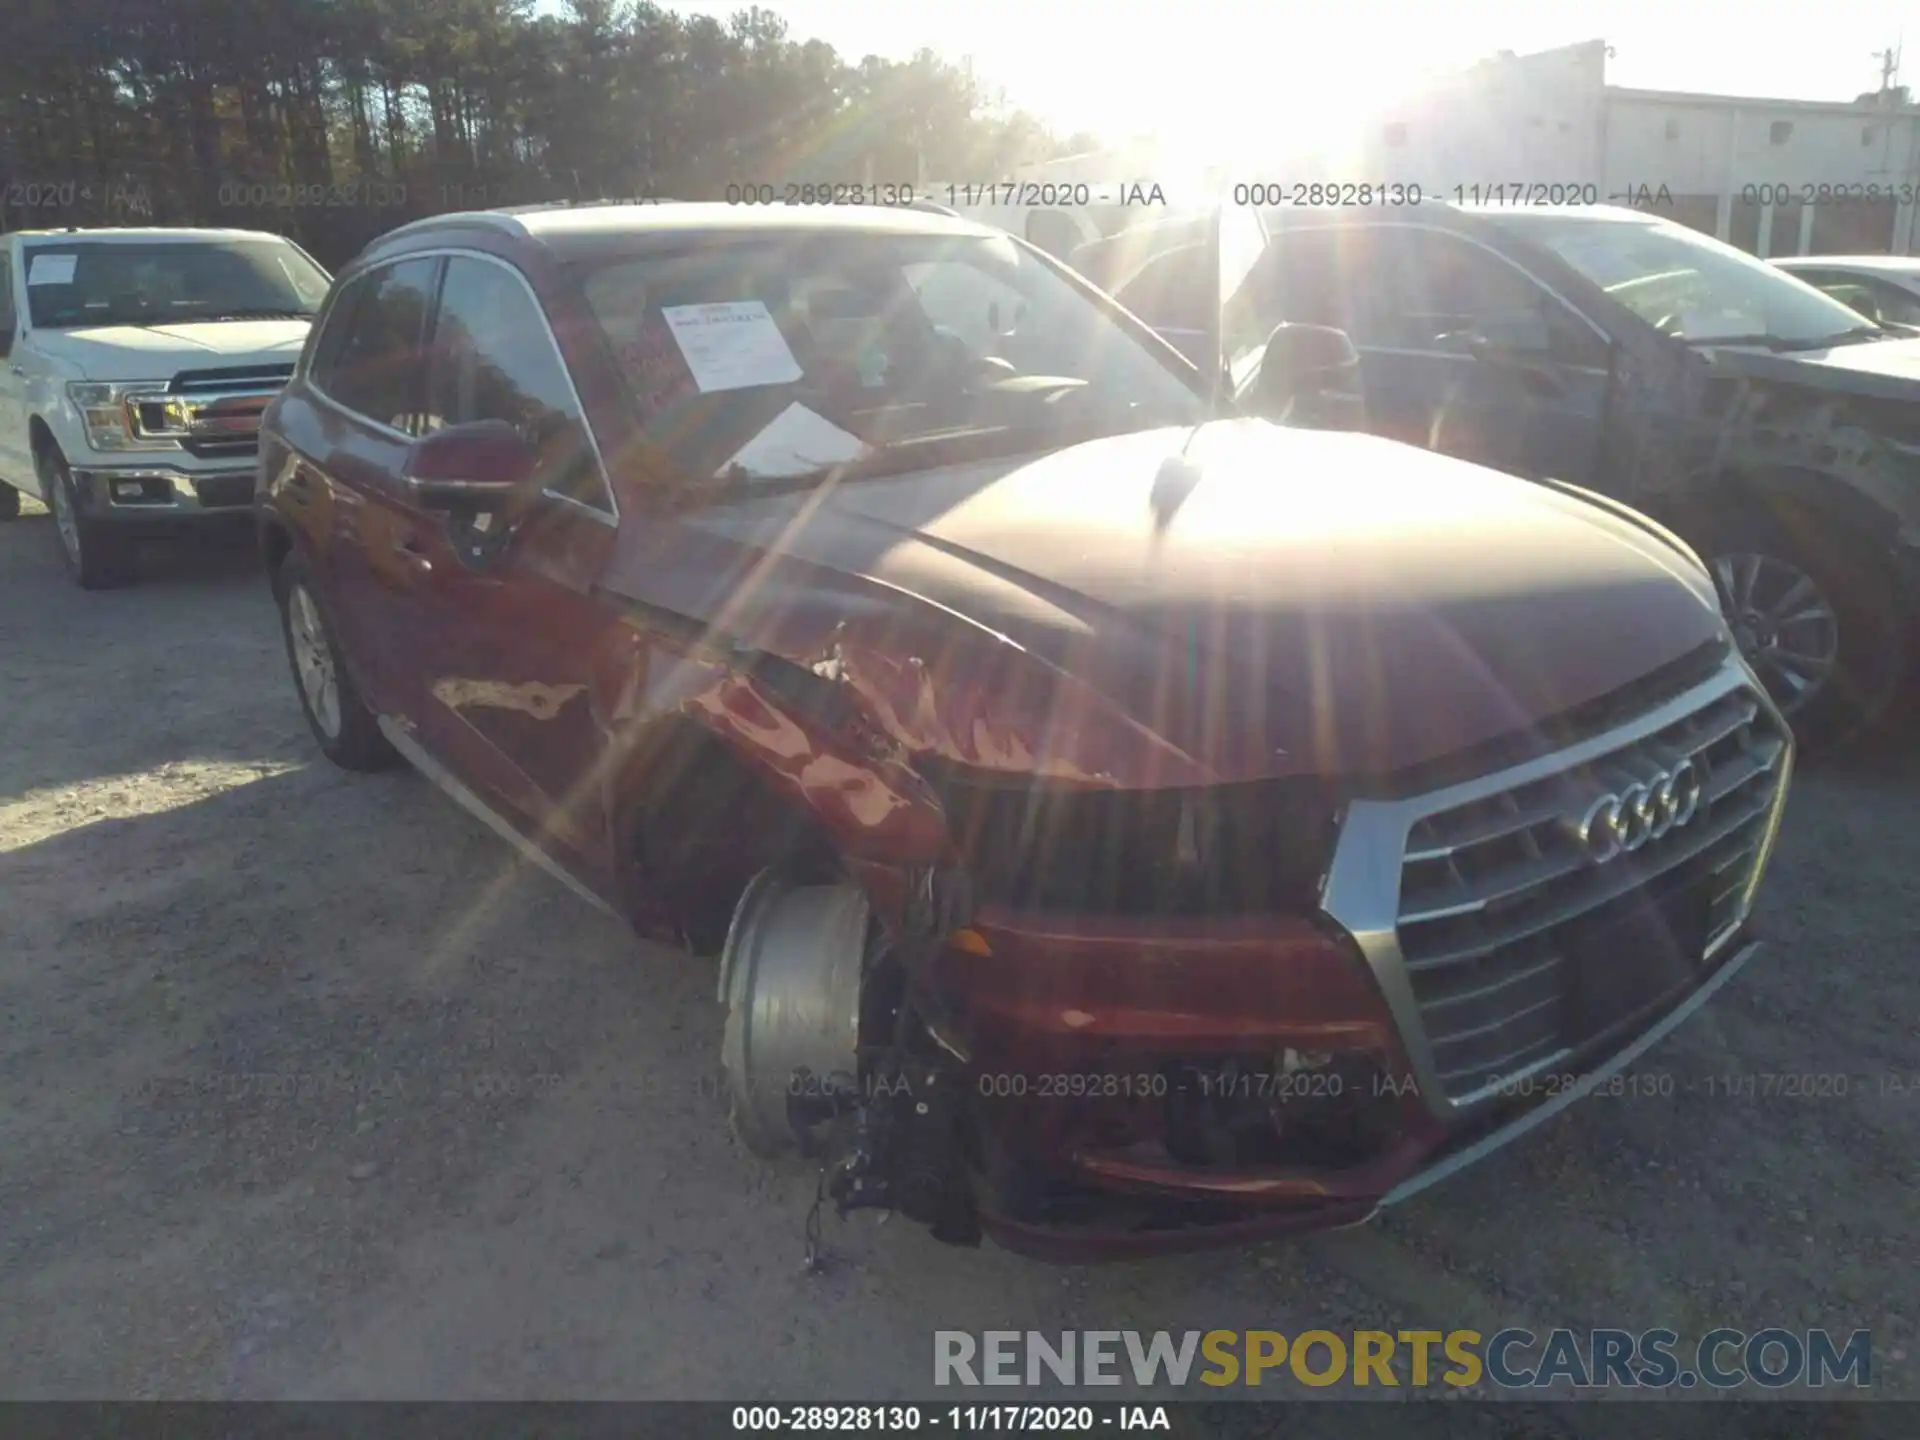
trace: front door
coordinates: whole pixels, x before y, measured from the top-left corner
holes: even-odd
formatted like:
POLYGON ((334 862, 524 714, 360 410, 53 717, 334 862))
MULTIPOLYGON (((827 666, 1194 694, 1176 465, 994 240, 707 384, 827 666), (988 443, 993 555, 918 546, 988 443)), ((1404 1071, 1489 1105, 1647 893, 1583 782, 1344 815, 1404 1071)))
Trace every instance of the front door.
POLYGON ((1359 355, 1368 430, 1523 476, 1589 483, 1596 473, 1608 384, 1611 345, 1599 331, 1515 264, 1479 242, 1436 227, 1387 223, 1290 232, 1281 243, 1285 317, 1347 329, 1359 355))
POLYGON ((502 261, 471 255, 449 257, 429 352, 424 429, 496 419, 514 424, 542 456, 542 500, 511 533, 501 533, 493 516, 439 516, 432 531, 431 567, 416 591, 421 620, 415 647, 424 696, 418 717, 420 741, 463 783, 539 843, 569 853, 575 872, 605 882, 610 855, 598 768, 607 740, 591 699, 595 659, 612 636, 616 618, 592 596, 615 534, 615 505, 569 374, 538 300, 519 272, 502 261))

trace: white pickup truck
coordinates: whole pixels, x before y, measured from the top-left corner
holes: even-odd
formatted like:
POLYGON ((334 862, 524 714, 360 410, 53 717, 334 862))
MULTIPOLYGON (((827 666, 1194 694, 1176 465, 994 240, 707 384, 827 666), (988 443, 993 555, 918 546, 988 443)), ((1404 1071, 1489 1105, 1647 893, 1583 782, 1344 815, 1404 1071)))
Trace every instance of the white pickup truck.
POLYGON ((128 229, 17 232, 0 236, 0 522, 19 514, 21 492, 40 498, 52 512, 61 555, 78 585, 99 589, 124 584, 134 576, 134 539, 143 531, 189 523, 216 523, 250 515, 259 415, 288 378, 331 277, 302 250, 281 236, 234 229, 128 229))

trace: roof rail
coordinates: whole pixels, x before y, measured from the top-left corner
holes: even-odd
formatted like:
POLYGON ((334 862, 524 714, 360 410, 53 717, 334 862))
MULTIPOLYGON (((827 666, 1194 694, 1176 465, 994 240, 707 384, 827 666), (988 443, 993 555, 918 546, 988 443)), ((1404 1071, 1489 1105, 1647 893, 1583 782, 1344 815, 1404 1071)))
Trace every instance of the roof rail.
POLYGON ((440 212, 419 218, 384 232, 369 243, 369 248, 422 229, 451 224, 472 224, 516 234, 523 233, 523 228, 514 224, 511 218, 512 212, 497 210, 475 210, 440 212))
POLYGON ((588 199, 574 198, 532 203, 507 207, 496 207, 491 213, 511 215, 565 209, 682 203, 672 197, 650 196, 602 197, 588 199))

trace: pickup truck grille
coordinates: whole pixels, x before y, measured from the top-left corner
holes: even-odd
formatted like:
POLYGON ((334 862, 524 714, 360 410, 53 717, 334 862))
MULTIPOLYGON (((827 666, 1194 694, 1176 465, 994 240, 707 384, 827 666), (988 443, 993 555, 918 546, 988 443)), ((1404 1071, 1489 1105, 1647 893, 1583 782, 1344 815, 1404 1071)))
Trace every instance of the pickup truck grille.
POLYGON ((1457 1105, 1484 1098, 1521 1073, 1545 1068, 1700 978, 1701 961, 1744 919, 1790 759, 1790 740, 1768 706, 1742 684, 1714 695, 1653 730, 1563 769, 1424 815, 1411 825, 1402 859, 1396 929, 1401 957, 1442 1090, 1457 1105))
POLYGON ((252 456, 257 452, 260 417, 269 403, 292 376, 292 364, 180 372, 165 393, 141 398, 133 407, 133 423, 140 438, 175 440, 189 454, 201 459, 231 459, 252 456))

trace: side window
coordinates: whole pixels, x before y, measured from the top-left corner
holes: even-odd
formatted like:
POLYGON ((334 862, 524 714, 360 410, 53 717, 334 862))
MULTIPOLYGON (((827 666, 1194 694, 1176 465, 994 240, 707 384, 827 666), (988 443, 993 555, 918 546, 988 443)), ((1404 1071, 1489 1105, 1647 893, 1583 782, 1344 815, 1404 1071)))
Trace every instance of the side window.
POLYGON ((1796 267, 1788 271, 1794 278, 1829 293, 1835 285, 1852 283, 1851 278, 1837 272, 1796 267))
POLYGON ((1880 322, 1912 325, 1920 323, 1920 297, 1895 284, 1876 278, 1867 283, 1866 288, 1876 307, 1868 316, 1880 322))
POLYGON ((544 487, 610 513, 611 501, 561 355, 538 303, 519 275, 499 263, 453 256, 448 262, 431 348, 423 429, 498 419, 512 425, 540 453, 544 487))
POLYGON ((1854 279, 1832 276, 1817 278, 1802 271, 1799 277, 1814 285, 1831 298, 1851 308, 1868 319, 1877 323, 1893 317, 1885 315, 1877 292, 1862 282, 1854 279))
POLYGON ((1606 344, 1575 315, 1519 269, 1485 248, 1453 235, 1417 228, 1392 228, 1378 231, 1370 268, 1371 327, 1381 338, 1375 343, 1413 350, 1466 353, 1476 336, 1540 353, 1562 363, 1600 366, 1606 363, 1606 344))
MULTIPOLYGON (((351 310, 343 316, 337 352, 315 358, 327 363, 315 383, 338 404, 365 417, 408 434, 418 433, 424 324, 431 307, 439 260, 425 258, 398 262, 355 281, 351 310)), ((334 341, 330 333, 322 342, 331 351, 334 341)))
POLYGON ((1211 270, 1205 244, 1184 246, 1156 257, 1115 293, 1116 301, 1147 323, 1157 328, 1203 329, 1211 327, 1217 301, 1210 288, 1211 270))
POLYGON ((1369 233, 1356 229, 1314 229, 1282 232, 1270 251, 1267 267, 1276 290, 1275 321, 1329 326, 1347 331, 1356 344, 1375 342, 1366 329, 1360 307, 1353 303, 1355 288, 1350 282, 1353 274, 1365 265, 1369 233))
POLYGON ((960 338, 977 355, 999 354, 1007 336, 1019 332, 1025 321, 1027 307, 1019 292, 969 265, 954 262, 937 261, 910 264, 902 267, 920 308, 931 326, 960 338))
POLYGON ((4 249, 0 249, 0 356, 10 355, 13 345, 17 321, 13 289, 10 258, 4 249))
POLYGON ((1219 319, 1222 355, 1234 385, 1244 381, 1264 350, 1265 342, 1280 318, 1270 292, 1267 258, 1270 238, 1256 209, 1225 205, 1220 216, 1220 277, 1219 319))
POLYGON ((1028 214, 1025 224, 1025 238, 1032 244, 1059 259, 1066 259, 1081 241, 1082 235, 1072 216, 1064 211, 1056 209, 1035 209, 1028 214))
POLYGON ((321 318, 312 337, 312 348, 307 367, 307 375, 312 384, 324 392, 331 393, 332 374, 352 322, 354 308, 364 296, 373 277, 361 276, 341 287, 321 318))

